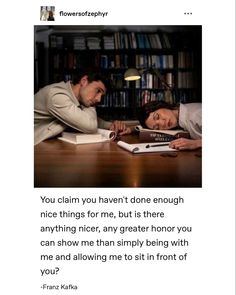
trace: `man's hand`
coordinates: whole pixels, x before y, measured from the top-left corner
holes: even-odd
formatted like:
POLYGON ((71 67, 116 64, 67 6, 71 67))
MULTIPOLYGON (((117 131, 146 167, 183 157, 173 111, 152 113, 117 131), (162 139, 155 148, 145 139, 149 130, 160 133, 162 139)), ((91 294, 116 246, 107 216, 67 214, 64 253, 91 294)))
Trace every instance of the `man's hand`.
POLYGON ((131 132, 131 128, 126 126, 126 124, 124 122, 120 121, 113 121, 110 127, 110 131, 111 130, 115 131, 117 135, 121 135, 130 134, 131 132))
POLYGON ((191 139, 181 138, 171 141, 169 146, 170 148, 174 148, 178 150, 192 150, 203 147, 202 146, 202 140, 200 139, 191 139))

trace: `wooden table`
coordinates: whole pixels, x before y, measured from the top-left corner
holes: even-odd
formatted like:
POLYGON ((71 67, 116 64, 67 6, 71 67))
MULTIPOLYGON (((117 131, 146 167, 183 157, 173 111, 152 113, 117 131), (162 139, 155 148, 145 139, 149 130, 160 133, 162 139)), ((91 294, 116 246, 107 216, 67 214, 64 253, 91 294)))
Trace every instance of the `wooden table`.
MULTIPOLYGON (((101 143, 95 144, 75 145, 63 142, 56 139, 50 139, 35 146, 34 168, 35 172, 34 183, 35 187, 201 187, 202 183, 202 166, 201 151, 184 151, 178 152, 176 157, 167 156, 166 153, 158 153, 132 154, 120 148, 116 142, 101 143)), ((134 134, 122 137, 122 140, 131 143, 137 142, 137 138, 134 134)))

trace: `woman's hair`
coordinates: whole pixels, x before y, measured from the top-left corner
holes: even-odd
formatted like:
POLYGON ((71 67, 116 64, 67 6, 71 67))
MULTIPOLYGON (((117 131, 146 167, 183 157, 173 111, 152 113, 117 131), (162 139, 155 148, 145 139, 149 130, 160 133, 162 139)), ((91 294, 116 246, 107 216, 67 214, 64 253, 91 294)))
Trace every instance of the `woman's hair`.
POLYGON ((94 81, 101 81, 105 86, 108 91, 110 87, 110 83, 107 76, 104 75, 100 72, 95 69, 87 68, 83 70, 82 70, 73 77, 73 84, 78 84, 82 77, 87 76, 88 76, 88 82, 90 83, 94 81))
POLYGON ((138 114, 138 119, 143 128, 148 128, 145 122, 149 116, 149 114, 159 109, 163 108, 173 110, 177 108, 178 106, 175 104, 170 104, 164 101, 151 101, 151 102, 144 104, 141 108, 138 114))

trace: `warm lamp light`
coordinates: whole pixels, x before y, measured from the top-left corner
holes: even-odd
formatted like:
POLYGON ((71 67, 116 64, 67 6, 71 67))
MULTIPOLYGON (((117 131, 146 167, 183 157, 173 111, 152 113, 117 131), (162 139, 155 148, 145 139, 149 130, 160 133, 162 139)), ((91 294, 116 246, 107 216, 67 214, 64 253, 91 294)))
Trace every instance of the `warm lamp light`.
POLYGON ((134 68, 131 68, 127 70, 124 75, 124 79, 128 81, 132 81, 137 80, 141 78, 141 76, 138 70, 134 68))
POLYGON ((164 94, 165 100, 165 101, 169 103, 173 103, 173 97, 172 93, 173 87, 172 83, 170 84, 167 83, 164 78, 158 70, 153 68, 142 69, 138 71, 136 68, 131 68, 127 70, 124 75, 124 79, 127 81, 134 81, 140 79, 142 74, 147 73, 149 73, 158 77, 165 88, 164 94))
POLYGON ((124 77, 124 79, 127 81, 134 81, 140 79, 142 74, 147 73, 153 74, 153 75, 157 76, 165 87, 166 89, 171 90, 172 90, 172 87, 167 83, 166 82, 163 77, 157 69, 150 68, 146 69, 143 69, 139 71, 135 68, 130 68, 125 72, 124 77))

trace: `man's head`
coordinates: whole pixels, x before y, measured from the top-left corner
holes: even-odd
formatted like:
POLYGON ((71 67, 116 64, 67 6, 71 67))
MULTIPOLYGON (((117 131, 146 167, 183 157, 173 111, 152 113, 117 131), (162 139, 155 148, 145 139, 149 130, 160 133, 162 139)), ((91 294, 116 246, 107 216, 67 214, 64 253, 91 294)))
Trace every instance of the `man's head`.
POLYGON ((73 89, 75 93, 76 96, 81 104, 87 107, 94 106, 100 102, 102 98, 102 96, 106 94, 106 91, 109 86, 107 81, 105 77, 98 73, 94 73, 84 72, 85 73, 81 73, 81 75, 76 77, 76 80, 73 81, 74 83, 73 89))

